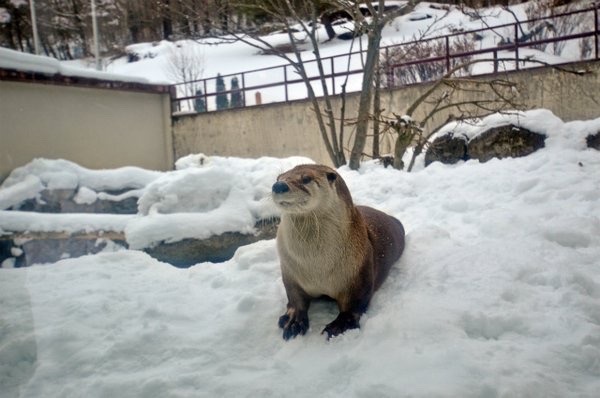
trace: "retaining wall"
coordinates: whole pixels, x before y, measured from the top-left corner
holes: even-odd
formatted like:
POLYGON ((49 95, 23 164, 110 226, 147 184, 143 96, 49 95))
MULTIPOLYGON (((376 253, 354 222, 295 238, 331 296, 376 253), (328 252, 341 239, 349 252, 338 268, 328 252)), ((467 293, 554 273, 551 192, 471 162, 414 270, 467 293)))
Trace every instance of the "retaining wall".
MULTIPOLYGON (((321 138, 310 101, 305 100, 288 103, 269 104, 233 110, 211 112, 199 114, 173 116, 173 141, 175 158, 200 152, 210 155, 250 157, 303 155, 322 163, 331 164, 321 138)), ((547 108, 566 121, 600 118, 600 61, 569 64, 566 68, 590 72, 581 76, 562 72, 554 68, 538 68, 514 72, 508 72, 495 77, 509 80, 516 83, 523 102, 530 108, 547 108)), ((382 94, 382 105, 386 115, 403 114, 416 98, 432 86, 430 84, 419 84, 392 90, 384 90, 382 94)), ((358 103, 358 93, 347 95, 346 115, 355 115, 358 103)), ((441 112, 427 124, 426 130, 448 119, 450 112, 441 112)), ((393 137, 389 136, 383 138, 381 153, 392 152, 393 137)), ((348 125, 345 148, 350 148, 353 128, 348 125)), ((483 93, 466 93, 461 98, 465 100, 475 97, 482 98, 487 94, 483 93)), ((417 120, 424 116, 431 106, 425 106, 413 116, 417 120)), ((340 109, 340 97, 333 97, 334 109, 340 109)), ((489 76, 480 76, 472 79, 480 80, 493 78, 489 76)), ((365 153, 371 154, 368 142, 365 153)))

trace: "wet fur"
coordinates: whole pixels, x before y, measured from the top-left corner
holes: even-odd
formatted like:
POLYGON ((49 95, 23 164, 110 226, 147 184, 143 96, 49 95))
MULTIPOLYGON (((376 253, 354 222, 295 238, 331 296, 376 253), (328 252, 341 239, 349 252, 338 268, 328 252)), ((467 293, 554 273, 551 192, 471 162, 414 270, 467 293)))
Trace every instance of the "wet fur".
POLYGON ((288 299, 287 312, 280 317, 279 325, 283 330, 283 338, 288 339, 307 332, 309 325, 307 310, 313 297, 329 296, 337 302, 340 312, 337 318, 325 327, 324 332, 330 337, 359 326, 359 318, 366 310, 373 294, 382 284, 394 262, 398 260, 404 248, 404 230, 402 224, 394 218, 370 207, 354 206, 349 190, 341 177, 331 168, 318 165, 301 165, 279 176, 278 181, 287 185, 289 191, 281 193, 273 192, 273 199, 283 212, 277 236, 277 245, 281 263, 282 276, 288 299))

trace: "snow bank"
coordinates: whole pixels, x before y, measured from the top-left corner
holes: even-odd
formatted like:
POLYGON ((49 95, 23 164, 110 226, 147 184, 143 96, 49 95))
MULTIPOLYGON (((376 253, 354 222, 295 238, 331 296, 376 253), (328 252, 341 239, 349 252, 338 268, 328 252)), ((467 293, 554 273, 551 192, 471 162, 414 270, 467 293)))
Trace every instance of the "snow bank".
POLYGON ((0 47, 0 68, 11 69, 20 71, 35 72, 53 75, 58 74, 65 76, 73 76, 97 79, 122 81, 140 83, 149 83, 148 79, 137 76, 97 71, 92 69, 80 67, 75 67, 59 61, 54 58, 30 54, 0 47))
POLYGON ((204 239, 214 235, 235 231, 247 234, 255 232, 254 227, 257 221, 271 218, 280 214, 270 200, 271 187, 277 176, 286 170, 302 163, 314 163, 309 158, 293 157, 285 159, 268 158, 248 159, 217 157, 207 157, 203 155, 191 155, 178 160, 176 166, 179 170, 167 173, 147 186, 144 193, 138 201, 140 216, 130 222, 126 229, 127 240, 131 248, 141 248, 150 247, 162 241, 170 243, 187 238, 204 239))
POLYGON ((0 186, 0 209, 6 209, 17 205, 25 200, 36 198, 42 190, 47 189, 51 190, 58 189, 83 189, 79 200, 86 201, 93 200, 96 191, 117 191, 125 189, 140 188, 144 187, 163 174, 161 172, 151 171, 135 167, 127 167, 105 170, 94 170, 88 169, 66 160, 61 159, 55 160, 38 158, 27 164, 12 171, 0 186))
POLYGON ((179 159, 176 164, 177 170, 170 172, 157 172, 131 167, 108 170, 91 170, 65 160, 37 159, 28 164, 13 171, 0 187, 0 208, 7 209, 27 199, 39 198, 40 192, 45 189, 64 189, 77 190, 74 199, 77 203, 92 203, 97 199, 120 200, 130 196, 138 196, 138 217, 96 214, 90 217, 82 214, 66 215, 40 215, 39 219, 30 213, 7 211, 0 211, 0 231, 63 231, 67 232, 90 231, 124 231, 130 247, 136 249, 151 247, 162 241, 169 243, 189 238, 202 239, 228 232, 254 233, 256 222, 278 216, 278 211, 269 199, 271 186, 279 174, 301 163, 314 163, 306 157, 244 159, 219 157, 208 157, 202 154, 195 154, 179 159), (129 189, 118 196, 104 191, 119 191, 129 189))

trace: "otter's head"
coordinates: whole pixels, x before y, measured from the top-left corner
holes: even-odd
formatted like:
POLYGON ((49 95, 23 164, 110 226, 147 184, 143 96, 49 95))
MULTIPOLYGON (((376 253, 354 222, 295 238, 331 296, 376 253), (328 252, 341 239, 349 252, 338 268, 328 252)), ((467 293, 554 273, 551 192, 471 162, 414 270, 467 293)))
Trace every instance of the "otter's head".
POLYGON ((332 169, 326 166, 320 165, 300 165, 280 175, 272 188, 272 197, 275 204, 285 213, 300 214, 315 211, 318 209, 327 209, 333 206, 340 206, 341 202, 345 202, 351 204, 351 200, 349 192, 341 177, 332 169))

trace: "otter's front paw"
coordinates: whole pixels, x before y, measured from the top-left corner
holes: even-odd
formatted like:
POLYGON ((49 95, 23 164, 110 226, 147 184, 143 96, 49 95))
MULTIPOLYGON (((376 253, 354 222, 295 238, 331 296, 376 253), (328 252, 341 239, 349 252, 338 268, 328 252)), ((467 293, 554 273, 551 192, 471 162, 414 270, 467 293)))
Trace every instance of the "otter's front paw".
POLYGON ((309 328, 309 322, 307 314, 305 311, 300 311, 288 310, 288 312, 280 317, 278 323, 279 327, 283 329, 283 338, 288 341, 290 338, 294 338, 298 335, 304 335, 309 328))
POLYGON ((359 320, 360 316, 357 316, 349 312, 341 312, 336 319, 327 325, 324 329, 321 334, 327 334, 327 339, 339 335, 343 333, 347 330, 360 328, 359 320))

